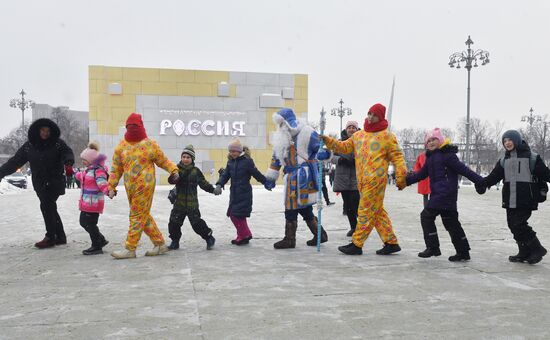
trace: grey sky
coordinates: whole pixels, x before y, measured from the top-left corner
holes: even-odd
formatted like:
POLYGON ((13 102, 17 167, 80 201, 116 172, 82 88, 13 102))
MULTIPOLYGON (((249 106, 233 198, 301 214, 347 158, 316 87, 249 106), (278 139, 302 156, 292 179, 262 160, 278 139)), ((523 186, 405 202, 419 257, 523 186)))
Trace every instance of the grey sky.
MULTIPOLYGON (((23 87, 34 101, 54 105, 65 105, 78 110, 88 110, 87 66, 91 64, 114 66, 172 68, 309 74, 309 119, 316 119, 322 106, 328 109, 336 106, 341 97, 354 112, 351 118, 362 122, 369 107, 376 102, 388 103, 393 75, 397 77, 393 124, 399 128, 411 126, 430 128, 437 126, 454 128, 466 112, 466 70, 451 69, 446 65, 451 52, 464 50, 467 36, 472 35, 474 46, 491 52, 491 64, 472 70, 472 116, 492 121, 498 119, 505 120, 507 127, 521 127, 520 117, 532 106, 538 114, 550 114, 549 78, 550 30, 550 1, 344 1, 176 1, 30 1, 2 1, 0 5, 0 41, 3 47, 0 56, 0 137, 20 123, 20 111, 9 107, 9 99, 17 97, 23 87)), ((329 131, 337 131, 339 122, 336 117, 328 117, 329 131)))

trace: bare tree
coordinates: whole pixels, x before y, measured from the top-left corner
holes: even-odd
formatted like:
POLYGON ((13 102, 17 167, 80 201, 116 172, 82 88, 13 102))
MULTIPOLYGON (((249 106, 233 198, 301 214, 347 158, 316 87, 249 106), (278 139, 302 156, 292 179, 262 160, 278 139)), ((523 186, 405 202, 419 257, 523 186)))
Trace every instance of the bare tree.
POLYGON ((10 155, 14 155, 17 150, 27 141, 28 137, 28 133, 29 123, 25 121, 23 127, 19 126, 11 131, 8 135, 1 139, 0 140, 0 153, 4 153, 10 155))
POLYGON ((67 109, 63 107, 55 107, 51 114, 51 119, 58 125, 61 132, 61 137, 73 150, 75 154, 78 154, 87 147, 89 139, 89 131, 82 126, 81 124, 68 114, 67 109))

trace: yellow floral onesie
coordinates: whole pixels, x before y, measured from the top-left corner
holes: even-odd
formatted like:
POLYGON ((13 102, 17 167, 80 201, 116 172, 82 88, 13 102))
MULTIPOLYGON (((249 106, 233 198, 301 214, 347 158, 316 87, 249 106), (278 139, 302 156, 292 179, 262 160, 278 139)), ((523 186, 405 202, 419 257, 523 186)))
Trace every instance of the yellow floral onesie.
POLYGON ((154 245, 163 245, 165 241, 154 220, 150 213, 155 187, 155 164, 171 174, 178 172, 177 166, 166 157, 156 141, 147 138, 133 144, 123 139, 116 147, 113 155, 111 173, 109 179, 109 189, 114 191, 121 177, 124 175, 124 183, 130 208, 130 214, 129 216, 130 224, 126 242, 126 249, 131 250, 135 250, 143 231, 148 235, 154 245))
POLYGON ((352 242, 358 247, 362 248, 373 228, 377 230, 380 237, 385 244, 398 244, 391 222, 384 208, 383 203, 388 177, 388 167, 390 162, 394 163, 397 183, 404 182, 407 171, 402 151, 397 142, 395 135, 385 129, 377 132, 368 132, 361 130, 353 134, 350 138, 343 142, 327 136, 323 136, 324 141, 328 148, 338 153, 345 154, 353 152, 355 157, 356 172, 360 199, 356 231, 353 235, 352 242))

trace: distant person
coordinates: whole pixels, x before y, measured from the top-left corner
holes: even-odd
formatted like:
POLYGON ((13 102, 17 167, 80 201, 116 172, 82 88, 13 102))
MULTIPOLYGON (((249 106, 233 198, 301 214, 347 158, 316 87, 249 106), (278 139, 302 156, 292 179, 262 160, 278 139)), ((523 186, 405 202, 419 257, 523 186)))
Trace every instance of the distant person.
POLYGON ((40 201, 40 207, 46 227, 46 234, 42 241, 35 243, 35 247, 40 249, 52 247, 56 245, 66 244, 67 240, 62 221, 57 211, 57 206, 56 202, 60 195, 65 195, 64 165, 72 166, 74 162, 73 150, 60 138, 61 132, 56 123, 46 118, 40 118, 32 123, 28 131, 28 139, 12 158, 0 167, 0 180, 5 176, 14 172, 28 161, 32 169, 32 181, 34 189, 40 201))
POLYGON ((65 165, 66 186, 67 189, 69 189, 73 187, 73 181, 74 171, 72 166, 70 165, 65 165))

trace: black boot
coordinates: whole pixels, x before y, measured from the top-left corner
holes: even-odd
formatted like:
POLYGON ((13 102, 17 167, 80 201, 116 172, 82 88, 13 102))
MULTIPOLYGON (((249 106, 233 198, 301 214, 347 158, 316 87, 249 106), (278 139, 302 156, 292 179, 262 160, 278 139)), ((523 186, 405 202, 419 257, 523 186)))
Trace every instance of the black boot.
POLYGON ((541 261, 542 257, 546 255, 547 251, 541 244, 537 237, 535 237, 535 238, 528 242, 527 243, 528 248, 529 246, 530 254, 528 258, 527 257, 527 262, 530 264, 535 264, 541 261))
POLYGON ((282 249, 295 248, 296 240, 297 221, 291 221, 287 220, 285 226, 285 236, 282 240, 275 243, 274 244, 274 248, 277 249, 282 249))
MULTIPOLYGON (((317 241, 318 223, 317 217, 315 217, 311 220, 306 222, 306 223, 313 235, 314 235, 312 239, 307 241, 306 244, 309 246, 315 246, 317 245, 317 241)), ((321 228, 321 238, 320 243, 324 243, 328 241, 328 236, 324 228, 321 228)))
POLYGON ((424 258, 428 258, 434 256, 440 256, 441 254, 441 252, 439 248, 427 248, 422 252, 418 253, 418 257, 424 258))
POLYGON ((465 261, 466 261, 470 260, 470 256, 468 251, 464 251, 466 252, 456 252, 458 253, 454 255, 449 257, 448 260, 452 262, 465 261))
POLYGON ((400 246, 397 244, 391 244, 385 243, 384 247, 376 251, 376 254, 381 255, 388 255, 393 253, 398 252, 401 250, 400 246))
POLYGON ((347 255, 362 255, 362 248, 358 247, 353 243, 350 243, 349 245, 343 246, 338 247, 338 250, 347 255))
POLYGON ((211 233, 206 240, 207 247, 205 248, 208 250, 212 250, 215 244, 215 239, 211 233))
POLYGON ((509 261, 512 262, 526 262, 530 254, 530 252, 529 248, 525 243, 521 242, 517 242, 519 250, 518 254, 516 255, 509 256, 509 261))
POLYGON ((82 251, 83 255, 92 255, 103 254, 102 248, 101 247, 91 246, 91 247, 82 251))
POLYGON ((169 246, 168 245, 168 249, 172 250, 176 250, 179 249, 180 245, 179 244, 179 240, 172 240, 169 246))

